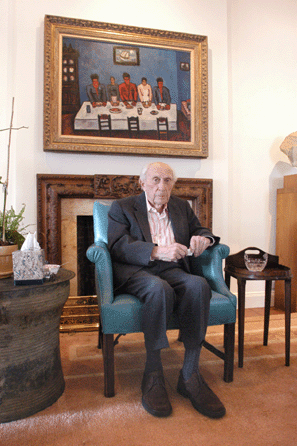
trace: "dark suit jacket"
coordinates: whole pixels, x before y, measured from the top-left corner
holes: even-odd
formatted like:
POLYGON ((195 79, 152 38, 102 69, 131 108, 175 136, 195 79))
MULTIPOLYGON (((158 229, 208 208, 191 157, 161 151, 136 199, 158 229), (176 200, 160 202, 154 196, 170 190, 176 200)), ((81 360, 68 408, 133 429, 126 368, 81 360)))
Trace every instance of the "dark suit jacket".
POLYGON ((107 98, 105 86, 103 84, 99 84, 98 91, 98 95, 92 83, 86 87, 88 97, 91 103, 96 102, 107 102, 107 98))
MULTIPOLYGON (((152 250, 155 245, 152 241, 147 214, 145 192, 140 195, 129 197, 114 201, 109 212, 108 221, 108 245, 113 262, 114 282, 116 289, 123 285, 136 271, 151 264, 150 258, 152 250)), ((168 210, 176 242, 189 247, 190 240, 193 235, 208 236, 214 237, 216 243, 219 243, 219 238, 214 236, 207 228, 203 228, 195 214, 187 201, 177 197, 171 196, 168 203, 168 210)), ((189 272, 189 262, 187 256, 184 260, 184 267, 189 272)))
POLYGON ((165 103, 168 105, 172 104, 171 103, 171 98, 169 89, 167 87, 163 86, 162 91, 163 98, 161 98, 160 90, 158 86, 154 86, 153 89, 152 93, 153 95, 153 99, 156 105, 157 105, 160 103, 165 103))

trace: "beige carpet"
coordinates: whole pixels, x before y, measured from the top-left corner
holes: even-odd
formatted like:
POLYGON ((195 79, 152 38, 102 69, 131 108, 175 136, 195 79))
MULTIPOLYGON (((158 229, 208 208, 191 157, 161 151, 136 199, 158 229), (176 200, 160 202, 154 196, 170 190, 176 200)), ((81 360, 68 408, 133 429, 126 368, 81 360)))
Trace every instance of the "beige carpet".
MULTIPOLYGON (((167 419, 158 419, 146 413, 141 404, 140 386, 145 356, 142 334, 123 336, 116 348, 116 397, 107 399, 103 395, 102 353, 96 348, 97 333, 61 334, 61 353, 66 386, 65 392, 54 405, 26 419, 0 425, 0 446, 179 446, 228 445, 245 446, 289 446, 297 444, 297 314, 292 314, 291 367, 284 367, 284 315, 272 315, 268 347, 262 345, 263 317, 248 317, 246 323, 244 368, 238 370, 236 349, 234 381, 228 384, 223 381, 223 362, 204 349, 201 358, 201 370, 207 382, 225 403, 227 414, 222 420, 210 420, 195 411, 188 400, 177 394, 175 389, 183 357, 183 346, 176 340, 178 332, 169 332, 171 348, 164 351, 162 355, 167 385, 174 413, 167 419)), ((207 336, 208 341, 221 348, 223 327, 210 327, 207 336)))

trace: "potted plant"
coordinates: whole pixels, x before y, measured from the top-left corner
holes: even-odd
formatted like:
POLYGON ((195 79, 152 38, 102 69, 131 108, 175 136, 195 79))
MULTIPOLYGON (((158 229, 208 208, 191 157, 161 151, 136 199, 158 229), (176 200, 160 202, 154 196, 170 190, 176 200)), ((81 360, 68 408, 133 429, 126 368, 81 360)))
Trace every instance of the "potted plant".
MULTIPOLYGON (((13 252, 20 248, 24 240, 22 232, 26 227, 20 227, 24 218, 25 204, 17 215, 12 206, 8 211, 7 208, 7 201, 9 178, 10 152, 11 136, 12 130, 19 130, 19 128, 13 129, 12 125, 13 121, 14 105, 14 97, 12 103, 12 110, 10 127, 7 129, 1 129, 0 131, 9 130, 9 138, 7 154, 7 173, 6 180, 2 182, 2 177, 0 177, 0 184, 2 184, 4 197, 3 200, 3 211, 0 211, 0 279, 6 278, 11 276, 13 272, 12 261, 12 252, 13 252)), ((27 127, 19 127, 23 129, 27 127)))

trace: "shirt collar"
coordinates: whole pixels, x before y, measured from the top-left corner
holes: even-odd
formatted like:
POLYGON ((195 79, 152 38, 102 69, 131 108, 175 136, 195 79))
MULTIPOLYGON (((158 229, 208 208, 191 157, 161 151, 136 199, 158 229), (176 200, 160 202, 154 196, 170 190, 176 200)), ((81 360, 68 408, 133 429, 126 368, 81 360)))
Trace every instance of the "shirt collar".
MULTIPOLYGON (((158 212, 156 208, 152 205, 150 203, 148 200, 146 192, 145 193, 147 209, 148 212, 158 212)), ((166 215, 168 211, 167 202, 166 205, 165 205, 163 210, 161 214, 157 213, 161 216, 165 215, 165 213, 166 215)))

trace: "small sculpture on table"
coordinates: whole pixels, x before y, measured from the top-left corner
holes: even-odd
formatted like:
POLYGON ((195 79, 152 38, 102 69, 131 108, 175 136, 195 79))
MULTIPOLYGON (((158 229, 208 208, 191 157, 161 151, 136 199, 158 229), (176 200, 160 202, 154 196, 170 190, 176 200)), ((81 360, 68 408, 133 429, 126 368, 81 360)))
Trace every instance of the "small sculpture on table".
POLYGON ((292 166, 297 167, 297 131, 288 135, 283 142, 280 147, 280 150, 287 155, 292 166))

